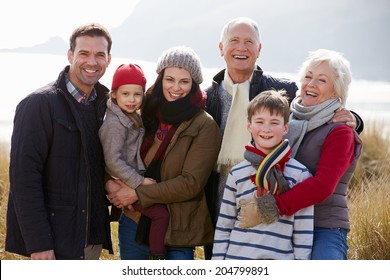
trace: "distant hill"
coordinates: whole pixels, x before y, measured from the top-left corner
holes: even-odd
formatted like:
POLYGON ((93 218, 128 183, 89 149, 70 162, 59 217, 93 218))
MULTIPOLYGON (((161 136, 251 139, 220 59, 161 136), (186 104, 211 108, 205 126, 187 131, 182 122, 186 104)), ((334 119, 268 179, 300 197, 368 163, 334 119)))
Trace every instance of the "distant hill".
POLYGON ((46 42, 30 47, 22 47, 11 49, 1 49, 0 51, 2 52, 6 52, 13 51, 11 52, 30 53, 45 54, 64 55, 68 49, 69 47, 69 43, 65 42, 61 37, 51 37, 53 38, 49 38, 46 42))
MULTIPOLYGON (((258 63, 265 71, 295 73, 309 51, 321 48, 328 48, 342 52, 350 60, 354 78, 361 79, 390 81, 390 57, 388 50, 390 39, 388 29, 390 25, 390 3, 386 0, 361 1, 349 0, 328 0, 325 5, 322 1, 304 0, 289 1, 275 0, 239 0, 201 0, 193 1, 171 0, 141 0, 132 13, 119 27, 110 30, 113 40, 112 54, 117 57, 125 57, 149 61, 156 61, 163 50, 175 45, 187 45, 192 47, 199 55, 205 67, 224 67, 224 60, 219 56, 218 43, 221 30, 227 21, 238 16, 249 16, 258 22, 263 46, 258 63)), ((21 48, 16 51, 46 52, 57 54, 64 54, 67 48, 67 43, 61 42, 59 38, 51 38, 47 43, 28 48, 21 48)))
POLYGON ((306 57, 309 51, 321 48, 328 48, 342 52, 350 60, 353 73, 355 78, 361 79, 390 81, 390 56, 388 52, 390 37, 386 35, 390 24, 390 3, 385 0, 374 0, 370 5, 363 1, 343 0, 329 0, 325 5, 320 1, 304 0, 289 1, 217 0, 212 1, 206 0, 189 1, 173 0, 141 0, 130 17, 120 26, 111 31, 114 39, 113 52, 118 56, 132 57, 143 60, 156 61, 162 50, 174 45, 188 45, 194 48, 201 58, 204 67, 224 67, 224 62, 218 51, 218 43, 221 30, 226 22, 237 16, 249 16, 258 22, 263 48, 258 62, 264 70, 278 72, 296 72, 302 62, 306 57))

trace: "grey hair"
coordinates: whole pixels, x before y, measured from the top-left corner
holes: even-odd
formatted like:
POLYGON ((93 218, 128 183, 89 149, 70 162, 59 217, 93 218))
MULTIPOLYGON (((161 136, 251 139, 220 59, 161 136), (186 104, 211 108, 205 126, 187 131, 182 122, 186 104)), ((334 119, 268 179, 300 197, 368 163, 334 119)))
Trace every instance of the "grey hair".
POLYGON ((225 43, 228 38, 229 29, 234 25, 243 23, 248 25, 251 26, 255 33, 256 37, 257 43, 260 43, 260 38, 259 29, 257 24, 253 19, 246 17, 238 17, 231 20, 227 23, 225 25, 222 30, 220 37, 220 42, 225 43))
POLYGON ((308 68, 312 66, 317 65, 323 62, 327 62, 333 71, 333 77, 331 77, 333 82, 335 91, 337 95, 340 99, 343 106, 345 106, 348 95, 349 86, 352 80, 352 74, 350 68, 350 64, 348 60, 343 56, 343 54, 335 51, 324 49, 319 49, 310 53, 306 61, 304 61, 299 71, 299 75, 298 76, 301 83, 305 77, 308 68))

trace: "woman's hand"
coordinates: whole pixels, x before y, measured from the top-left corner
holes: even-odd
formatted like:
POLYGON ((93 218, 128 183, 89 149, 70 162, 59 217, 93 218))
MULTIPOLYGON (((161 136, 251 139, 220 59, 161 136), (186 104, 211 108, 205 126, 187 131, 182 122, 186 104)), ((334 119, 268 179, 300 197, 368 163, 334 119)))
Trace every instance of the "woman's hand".
POLYGON ((137 194, 136 194, 135 190, 131 188, 118 179, 114 182, 119 185, 120 189, 118 191, 111 193, 108 194, 108 198, 112 204, 116 206, 118 208, 122 208, 132 204, 138 200, 137 194))
POLYGON ((335 111, 335 115, 333 117, 329 122, 330 123, 342 122, 353 129, 355 129, 357 125, 357 122, 354 115, 348 110, 344 108, 340 108, 335 111))

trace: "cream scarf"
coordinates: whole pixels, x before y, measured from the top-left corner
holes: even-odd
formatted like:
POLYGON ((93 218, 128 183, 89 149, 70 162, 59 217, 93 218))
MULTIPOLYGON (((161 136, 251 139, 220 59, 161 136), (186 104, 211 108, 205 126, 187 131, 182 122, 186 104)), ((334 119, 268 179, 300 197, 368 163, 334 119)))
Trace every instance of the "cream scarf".
POLYGON ((249 96, 251 75, 249 80, 239 84, 234 84, 226 69, 223 83, 227 92, 232 95, 232 102, 227 119, 226 125, 223 136, 220 152, 218 158, 218 165, 225 165, 232 166, 241 162, 244 158, 245 147, 251 139, 251 135, 247 130, 247 108, 249 104, 249 96))

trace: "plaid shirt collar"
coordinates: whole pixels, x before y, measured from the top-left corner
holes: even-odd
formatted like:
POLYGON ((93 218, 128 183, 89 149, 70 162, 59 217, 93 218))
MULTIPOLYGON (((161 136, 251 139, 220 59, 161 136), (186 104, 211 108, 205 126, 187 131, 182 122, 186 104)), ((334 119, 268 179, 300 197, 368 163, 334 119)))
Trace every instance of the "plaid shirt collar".
POLYGON ((90 96, 89 94, 89 98, 87 98, 86 94, 82 92, 79 88, 71 82, 68 76, 69 75, 65 75, 66 86, 69 93, 74 97, 76 101, 82 104, 88 105, 88 104, 96 99, 97 95, 95 88, 92 89, 90 96))

